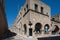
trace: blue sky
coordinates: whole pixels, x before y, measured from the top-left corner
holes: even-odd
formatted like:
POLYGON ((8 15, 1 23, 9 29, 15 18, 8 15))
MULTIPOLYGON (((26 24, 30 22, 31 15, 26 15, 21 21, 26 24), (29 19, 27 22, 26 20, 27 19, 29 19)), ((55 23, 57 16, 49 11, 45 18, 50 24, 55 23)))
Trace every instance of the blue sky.
MULTIPOLYGON (((23 6, 25 2, 25 0, 4 0, 5 6, 5 11, 7 19, 8 25, 9 26, 11 26, 16 18, 17 15, 22 5, 23 6)), ((52 16, 56 14, 59 14, 60 12, 60 0, 39 0, 50 6, 51 8, 51 14, 52 16)))

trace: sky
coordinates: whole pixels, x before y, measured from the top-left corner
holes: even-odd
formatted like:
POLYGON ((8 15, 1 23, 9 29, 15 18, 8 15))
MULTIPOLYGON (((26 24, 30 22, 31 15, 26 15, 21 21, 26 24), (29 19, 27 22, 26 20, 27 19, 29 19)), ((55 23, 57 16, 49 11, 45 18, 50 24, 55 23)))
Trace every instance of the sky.
MULTIPOLYGON (((8 24, 8 26, 11 26, 14 22, 17 16, 19 11, 26 1, 27 0, 4 0, 4 5, 5 3, 4 7, 5 5, 5 11, 8 24)), ((60 14, 60 0, 39 0, 46 4, 50 6, 51 8, 51 16, 53 16, 57 14, 60 14)))

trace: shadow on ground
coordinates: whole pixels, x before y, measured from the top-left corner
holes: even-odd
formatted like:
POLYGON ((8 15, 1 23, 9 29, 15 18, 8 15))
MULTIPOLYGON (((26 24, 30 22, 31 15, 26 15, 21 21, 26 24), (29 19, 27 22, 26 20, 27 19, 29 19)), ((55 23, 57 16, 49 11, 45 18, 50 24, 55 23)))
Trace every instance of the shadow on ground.
POLYGON ((48 37, 42 38, 38 38, 38 40, 60 40, 60 36, 56 36, 54 37, 48 37))
POLYGON ((8 30, 3 37, 0 38, 0 39, 4 39, 12 37, 18 35, 16 33, 12 32, 9 30, 8 30))

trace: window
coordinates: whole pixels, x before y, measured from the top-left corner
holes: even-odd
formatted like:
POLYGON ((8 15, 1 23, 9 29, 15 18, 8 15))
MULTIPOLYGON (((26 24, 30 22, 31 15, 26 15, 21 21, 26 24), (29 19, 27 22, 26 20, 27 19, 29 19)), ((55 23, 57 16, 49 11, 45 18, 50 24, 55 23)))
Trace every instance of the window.
POLYGON ((41 12, 43 15, 43 7, 41 7, 41 12))
POLYGON ((35 32, 37 33, 41 33, 41 27, 42 27, 41 23, 36 23, 35 26, 35 32))
POLYGON ((25 35, 27 31, 27 27, 25 23, 24 25, 24 31, 25 35))
POLYGON ((25 14, 27 12, 27 8, 24 8, 25 14))
POLYGON ((26 8, 24 8, 25 14, 26 12, 26 8))
POLYGON ((45 26, 45 33, 49 32, 48 31, 48 26, 45 26))
POLYGON ((55 19, 56 18, 52 18, 53 22, 55 19))
POLYGON ((58 32, 59 31, 59 27, 56 25, 55 24, 55 28, 52 32, 52 34, 54 34, 58 32))
POLYGON ((27 3, 26 8, 24 8, 25 14, 28 10, 28 5, 27 3))
POLYGON ((35 4, 35 11, 38 11, 38 6, 39 5, 35 4))
POLYGON ((48 33, 49 27, 49 25, 47 23, 44 28, 45 33, 48 33))
POLYGON ((28 3, 26 6, 27 10, 28 8, 28 3))

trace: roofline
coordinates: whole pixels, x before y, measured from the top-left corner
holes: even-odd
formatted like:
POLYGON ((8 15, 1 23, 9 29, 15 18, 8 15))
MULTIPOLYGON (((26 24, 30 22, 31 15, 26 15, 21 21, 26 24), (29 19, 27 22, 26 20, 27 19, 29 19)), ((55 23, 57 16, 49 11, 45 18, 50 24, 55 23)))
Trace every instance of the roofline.
POLYGON ((35 13, 41 14, 45 16, 49 17, 49 15, 43 14, 37 11, 31 9, 27 9, 29 10, 23 15, 23 17, 30 11, 37 12, 35 13))

